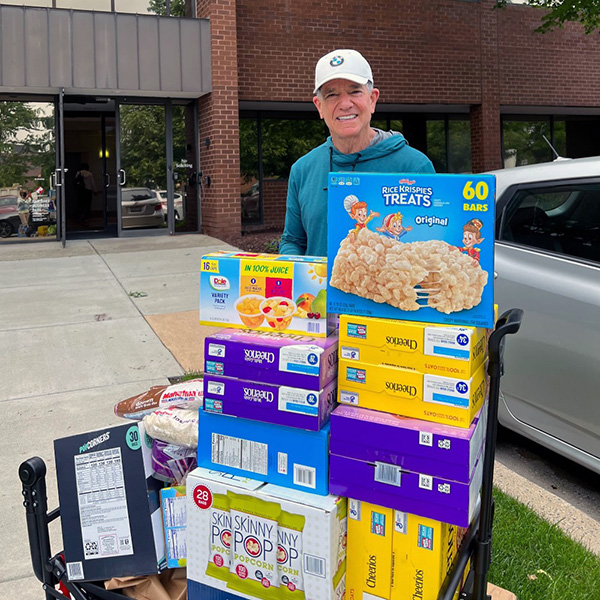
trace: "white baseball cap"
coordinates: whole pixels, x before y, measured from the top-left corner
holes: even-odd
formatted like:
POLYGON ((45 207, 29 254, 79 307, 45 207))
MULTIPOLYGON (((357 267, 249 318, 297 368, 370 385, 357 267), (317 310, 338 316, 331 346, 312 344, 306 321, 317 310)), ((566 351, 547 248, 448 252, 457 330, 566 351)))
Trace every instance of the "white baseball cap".
POLYGON ((315 95, 319 88, 325 83, 334 79, 344 79, 364 85, 369 81, 373 82, 373 77, 370 65, 362 55, 357 51, 350 49, 340 49, 330 52, 318 60, 315 70, 315 88, 313 92, 315 95))

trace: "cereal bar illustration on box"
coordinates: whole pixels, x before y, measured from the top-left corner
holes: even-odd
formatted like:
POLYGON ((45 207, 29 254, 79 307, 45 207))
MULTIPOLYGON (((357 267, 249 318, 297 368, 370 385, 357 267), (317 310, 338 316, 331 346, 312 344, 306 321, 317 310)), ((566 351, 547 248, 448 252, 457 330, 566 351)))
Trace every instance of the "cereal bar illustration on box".
POLYGON ((482 327, 493 327, 493 290, 495 179, 492 175, 466 175, 372 174, 355 172, 351 174, 331 173, 329 177, 328 222, 328 283, 327 290, 328 312, 482 327))

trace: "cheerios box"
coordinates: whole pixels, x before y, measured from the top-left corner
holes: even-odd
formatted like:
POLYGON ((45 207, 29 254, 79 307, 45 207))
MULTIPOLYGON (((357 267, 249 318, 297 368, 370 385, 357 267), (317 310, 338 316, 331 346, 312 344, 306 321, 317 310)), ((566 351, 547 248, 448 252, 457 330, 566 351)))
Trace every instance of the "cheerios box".
POLYGON ((436 600, 444 580, 458 551, 457 534, 459 528, 445 523, 354 499, 348 499, 348 552, 346 585, 349 597, 358 600, 371 600, 375 597, 387 600, 403 600, 413 598, 421 600, 436 600))
POLYGON ((203 256, 201 263, 200 288, 200 324, 301 334, 307 333, 317 337, 326 337, 330 331, 327 318, 326 295, 327 260, 323 257, 216 252, 203 256))
POLYGON ((340 359, 338 379, 338 399, 341 404, 346 404, 468 429, 484 401, 487 391, 486 362, 469 378, 458 378, 429 374, 407 369, 340 359))
POLYGON ((339 332, 340 342, 340 356, 348 360, 406 368, 428 373, 447 375, 453 377, 470 377, 485 360, 487 355, 487 340, 485 328, 463 327, 352 315, 341 315, 339 332))
POLYGON ((337 376, 337 361, 338 339, 335 333, 324 339, 305 334, 288 334, 271 331, 257 331, 227 328, 205 338, 205 374, 258 381, 268 384, 282 385, 319 391, 337 376))
POLYGON ((187 566, 189 600, 204 598, 202 585, 233 593, 236 597, 269 600, 343 600, 345 583, 347 508, 346 499, 328 495, 321 497, 213 470, 197 468, 187 478, 188 498, 187 508, 190 551, 187 566))
POLYGON ((495 179, 493 175, 411 174, 354 173, 330 173, 328 183, 328 271, 327 300, 328 312, 335 313, 488 328, 493 326, 494 219, 495 195, 495 179))
POLYGON ((213 375, 206 373, 204 379, 205 392, 202 410, 213 413, 236 416, 255 421, 259 421, 314 431, 319 431, 329 420, 331 412, 337 403, 337 380, 330 381, 322 390, 310 390, 280 385, 275 385, 254 381, 213 375))

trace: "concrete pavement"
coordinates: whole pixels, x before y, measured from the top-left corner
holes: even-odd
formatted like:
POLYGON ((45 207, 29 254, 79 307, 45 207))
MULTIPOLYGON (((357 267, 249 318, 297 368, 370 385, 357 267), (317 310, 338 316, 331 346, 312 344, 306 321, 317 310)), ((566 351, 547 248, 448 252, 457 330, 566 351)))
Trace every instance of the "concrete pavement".
MULTIPOLYGON (((53 450, 53 439, 124 422, 113 415, 113 407, 116 402, 183 374, 184 370, 145 319, 146 315, 179 314, 183 311, 197 311, 200 257, 208 251, 231 248, 215 239, 200 234, 162 238, 110 239, 68 242, 65 249, 55 242, 40 242, 0 244, 0 345, 2 358, 0 396, 0 408, 3 419, 0 453, 3 463, 0 473, 0 525, 4 555, 0 569, 0 598, 41 599, 41 586, 32 572, 17 467, 30 456, 38 455, 46 462, 49 508, 58 506, 53 450)), ((56 521, 51 527, 54 551, 62 548, 59 525, 56 521)))
MULTIPOLYGON (((0 472, 0 528, 5 555, 0 568, 0 598, 42 599, 40 585, 32 572, 17 470, 22 461, 37 454, 48 464, 48 502, 51 509, 58 505, 53 452, 53 439, 124 422, 113 415, 114 403, 179 375, 201 363, 199 356, 186 352, 203 341, 190 329, 189 320, 197 321, 199 267, 201 255, 209 251, 230 248, 222 242, 203 235, 67 242, 66 249, 51 241, 0 245, 0 344, 2 354, 0 406, 3 422, 0 451, 4 466, 0 472), (172 334, 180 325, 182 333, 172 334)), ((600 554, 600 523, 498 464, 496 484, 565 528, 571 535, 600 554)), ((62 548, 58 523, 52 523, 51 532, 54 550, 62 548)))

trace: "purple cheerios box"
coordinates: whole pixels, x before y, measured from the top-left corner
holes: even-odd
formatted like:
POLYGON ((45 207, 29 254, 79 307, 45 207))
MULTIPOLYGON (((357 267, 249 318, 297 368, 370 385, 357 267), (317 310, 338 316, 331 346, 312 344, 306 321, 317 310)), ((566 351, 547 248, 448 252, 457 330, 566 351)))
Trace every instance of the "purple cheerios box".
POLYGON ((224 414, 262 422, 314 431, 318 431, 329 422, 330 414, 336 405, 337 379, 332 380, 321 390, 315 390, 269 384, 260 382, 213 375, 207 373, 204 377, 204 391, 203 408, 205 412, 224 414))
POLYGON ((379 463, 400 468, 404 471, 411 471, 465 483, 469 483, 485 436, 487 404, 485 404, 467 429, 351 406, 341 405, 331 414, 331 454, 373 464, 379 463))
POLYGON ((404 471, 396 466, 383 463, 363 461, 331 454, 330 459, 330 493, 348 497, 462 527, 468 527, 476 515, 483 474, 483 445, 468 483, 461 482, 410 471, 404 471))
POLYGON ((317 391, 321 390, 337 376, 337 360, 338 338, 336 334, 326 338, 316 338, 308 334, 298 335, 236 329, 230 328, 206 337, 205 342, 205 373, 209 375, 232 377, 278 385, 282 385, 317 391))

